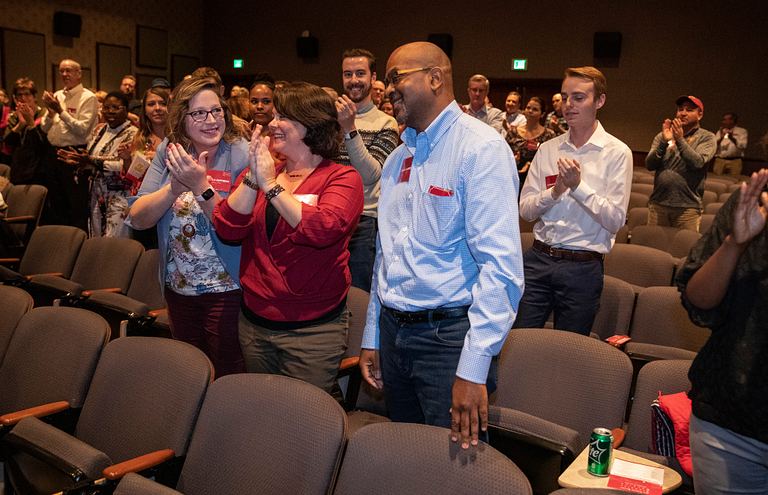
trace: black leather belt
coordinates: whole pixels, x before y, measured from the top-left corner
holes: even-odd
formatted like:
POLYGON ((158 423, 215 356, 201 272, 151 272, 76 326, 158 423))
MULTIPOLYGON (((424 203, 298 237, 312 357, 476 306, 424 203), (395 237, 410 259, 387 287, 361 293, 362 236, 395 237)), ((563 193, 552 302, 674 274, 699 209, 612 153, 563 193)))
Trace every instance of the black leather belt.
POLYGON ((429 322, 431 316, 431 322, 439 321, 450 318, 466 316, 468 313, 469 306, 459 306, 461 307, 441 308, 411 312, 400 311, 386 307, 382 308, 391 313, 400 324, 416 324, 429 322))
POLYGON ((533 247, 538 250, 553 257, 570 260, 583 261, 604 260, 604 255, 595 251, 583 250, 573 250, 553 247, 538 240, 534 240, 533 247))

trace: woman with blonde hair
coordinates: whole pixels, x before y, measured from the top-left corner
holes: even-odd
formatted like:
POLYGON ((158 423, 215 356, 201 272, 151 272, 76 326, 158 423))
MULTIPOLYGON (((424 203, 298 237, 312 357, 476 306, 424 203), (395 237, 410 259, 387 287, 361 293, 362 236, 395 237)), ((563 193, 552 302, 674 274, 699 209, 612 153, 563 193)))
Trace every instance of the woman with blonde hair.
POLYGON ((168 115, 169 135, 158 147, 131 211, 131 219, 135 228, 146 229, 156 226, 163 261, 160 265, 160 278, 167 304, 170 327, 174 338, 191 343, 206 352, 213 363, 218 376, 245 371, 237 336, 237 319, 242 294, 239 283, 240 247, 222 243, 211 224, 214 207, 230 194, 236 179, 248 165, 248 143, 238 135, 228 103, 219 95, 219 88, 202 78, 192 78, 184 81, 174 90, 168 115))

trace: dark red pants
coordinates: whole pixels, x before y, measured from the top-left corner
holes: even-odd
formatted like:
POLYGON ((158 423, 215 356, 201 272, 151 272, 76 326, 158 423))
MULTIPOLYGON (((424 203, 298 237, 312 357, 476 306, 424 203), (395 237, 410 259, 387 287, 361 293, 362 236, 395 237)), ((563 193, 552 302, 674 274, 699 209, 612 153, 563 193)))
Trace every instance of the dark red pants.
POLYGON ((245 368, 238 338, 238 317, 242 295, 242 290, 235 290, 222 293, 214 293, 191 296, 180 295, 166 288, 165 297, 167 304, 170 329, 174 338, 191 344, 205 352, 213 364, 217 377, 235 373, 245 373, 245 368))

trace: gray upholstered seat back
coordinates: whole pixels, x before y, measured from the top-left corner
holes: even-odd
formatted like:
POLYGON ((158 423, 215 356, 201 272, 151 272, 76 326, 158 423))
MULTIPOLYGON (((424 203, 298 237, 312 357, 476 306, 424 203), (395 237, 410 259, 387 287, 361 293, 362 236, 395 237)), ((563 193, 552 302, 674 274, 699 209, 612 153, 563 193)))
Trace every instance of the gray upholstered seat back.
POLYGON ((683 307, 677 287, 649 287, 641 291, 637 300, 632 327, 630 332, 633 342, 653 344, 688 350, 694 352, 698 352, 708 339, 711 333, 709 329, 700 327, 691 322, 687 312, 683 307))
POLYGON ((462 449, 460 442, 453 442, 450 438, 450 430, 426 425, 402 423, 378 423, 363 427, 350 439, 334 495, 350 495, 364 493, 368 495, 400 494, 441 495, 467 491, 480 494, 518 495, 533 493, 526 477, 512 461, 489 445, 482 443, 467 450, 462 449))
POLYGON ((75 432, 77 438, 104 453, 116 463, 162 449, 172 449, 177 456, 185 454, 204 396, 212 378, 213 368, 205 354, 190 344, 174 340, 148 337, 126 337, 112 340, 104 349, 96 371, 75 432))
POLYGON ((691 385, 688 379, 688 371, 692 362, 688 360, 658 360, 646 364, 639 372, 632 406, 623 447, 647 453, 653 453, 651 428, 652 418, 651 403, 661 394, 666 395, 689 391, 691 385))
POLYGON ((0 364, 2 364, 6 351, 15 330, 20 320, 33 306, 33 298, 25 291, 16 287, 0 285, 0 364))
POLYGON ((143 246, 137 241, 125 238, 117 238, 103 237, 89 239, 84 242, 72 273, 71 280, 83 286, 85 290, 120 288, 123 295, 127 292, 137 263, 144 250, 143 246))
POLYGON ((22 317, 13 335, 0 370, 0 415, 10 412, 59 401, 68 401, 73 408, 82 406, 101 352, 109 337, 109 326, 101 316, 83 309, 63 307, 42 307, 33 309, 22 317))
POLYGON ((65 278, 70 277, 82 245, 87 236, 85 231, 76 227, 59 225, 45 225, 37 228, 33 233, 20 264, 19 271, 22 275, 28 275, 44 273, 62 273, 65 278))
POLYGON ((284 376, 260 374, 239 374, 222 377, 211 386, 205 399, 179 482, 177 489, 186 495, 221 493, 248 493, 271 494, 295 493, 323 495, 329 492, 337 471, 345 441, 346 417, 342 408, 330 395, 308 383, 284 376))
POLYGON ((161 258, 158 249, 152 249, 144 252, 136 265, 130 287, 127 293, 127 296, 142 302, 146 304, 150 310, 157 310, 165 308, 165 302, 161 290, 160 282, 158 276, 158 269, 161 258))
POLYGON ((491 397, 491 404, 520 411, 577 431, 585 443, 594 427, 621 428, 632 377, 632 363, 624 353, 604 342, 584 336, 564 331, 544 329, 512 329, 500 353, 498 371, 498 389, 491 397))

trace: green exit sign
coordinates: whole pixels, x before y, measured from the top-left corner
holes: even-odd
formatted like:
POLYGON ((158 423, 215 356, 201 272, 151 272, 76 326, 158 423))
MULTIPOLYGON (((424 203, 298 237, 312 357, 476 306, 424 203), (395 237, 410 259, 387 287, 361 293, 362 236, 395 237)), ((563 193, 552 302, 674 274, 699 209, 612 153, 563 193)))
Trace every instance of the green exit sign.
POLYGON ((234 59, 233 67, 236 68, 242 68, 243 66, 243 60, 241 59, 234 59))
POLYGON ((523 71, 527 70, 527 59, 513 59, 512 64, 512 70, 523 71))

